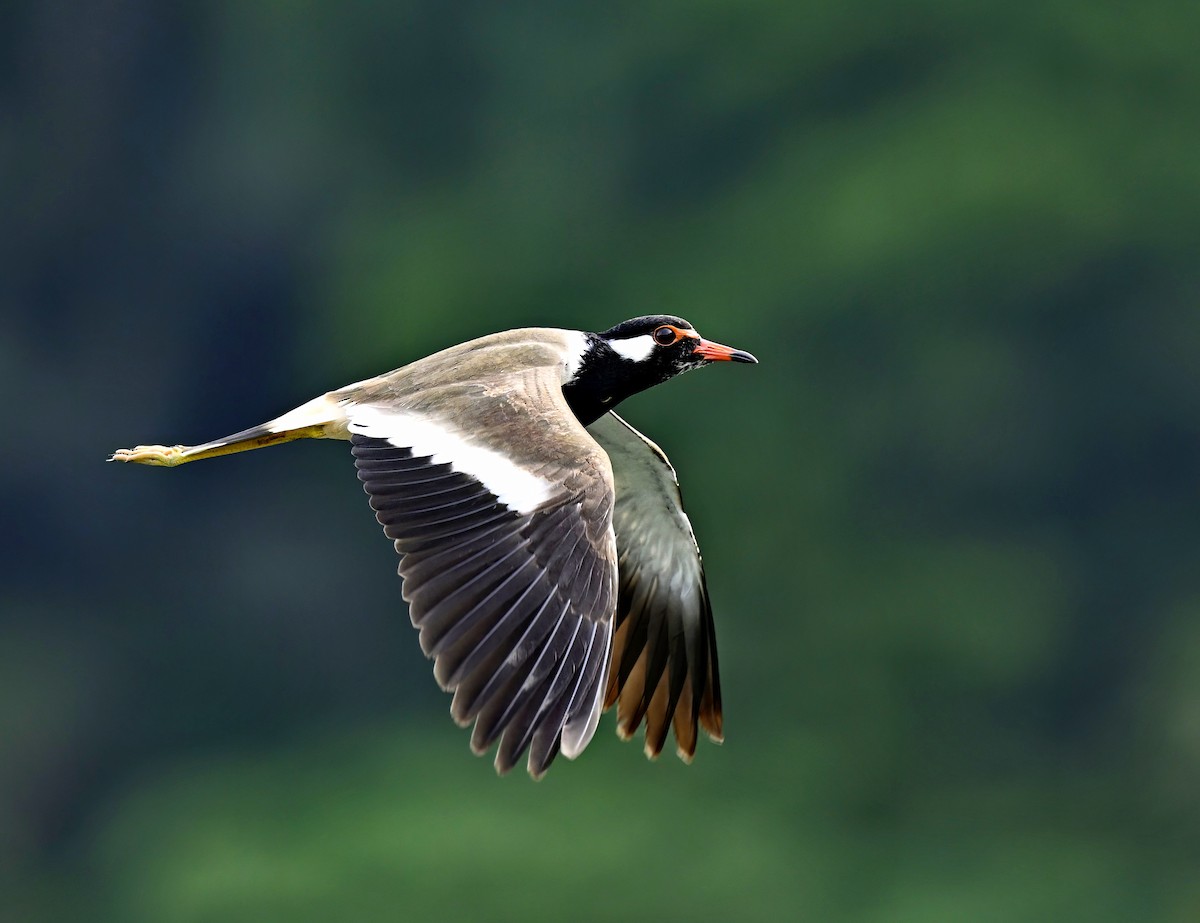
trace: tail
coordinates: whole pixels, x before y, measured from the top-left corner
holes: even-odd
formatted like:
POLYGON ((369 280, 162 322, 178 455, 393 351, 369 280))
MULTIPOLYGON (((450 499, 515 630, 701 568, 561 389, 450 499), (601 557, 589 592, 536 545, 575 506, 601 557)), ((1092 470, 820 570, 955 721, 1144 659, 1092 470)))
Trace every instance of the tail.
POLYGON ((340 402, 329 395, 323 395, 267 423, 216 440, 193 446, 146 445, 117 450, 108 460, 171 467, 189 462, 256 449, 304 438, 349 438, 345 426, 345 416, 340 402))

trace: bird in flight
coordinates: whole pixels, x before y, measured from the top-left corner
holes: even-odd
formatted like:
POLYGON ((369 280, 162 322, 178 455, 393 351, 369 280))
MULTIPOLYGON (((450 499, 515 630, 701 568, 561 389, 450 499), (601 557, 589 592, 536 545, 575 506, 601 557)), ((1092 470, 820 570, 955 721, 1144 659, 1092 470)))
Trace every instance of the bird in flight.
POLYGON ((611 410, 631 395, 713 361, 758 362, 751 354, 705 340, 682 318, 659 315, 631 319, 601 333, 552 328, 517 328, 453 346, 394 371, 326 393, 265 424, 197 446, 142 446, 119 450, 108 460, 167 467, 309 437, 350 440, 357 470, 379 523, 399 554, 403 594, 438 683, 453 694, 451 716, 462 726, 474 725, 470 746, 481 755, 499 740, 494 765, 506 773, 528 752, 528 772, 539 779, 559 752, 575 759, 592 740, 602 710, 617 705, 619 736, 628 739, 645 721, 645 753, 658 756, 673 726, 678 756, 691 761, 700 728, 719 743, 723 737, 716 640, 702 561, 671 464, 662 450, 611 410))

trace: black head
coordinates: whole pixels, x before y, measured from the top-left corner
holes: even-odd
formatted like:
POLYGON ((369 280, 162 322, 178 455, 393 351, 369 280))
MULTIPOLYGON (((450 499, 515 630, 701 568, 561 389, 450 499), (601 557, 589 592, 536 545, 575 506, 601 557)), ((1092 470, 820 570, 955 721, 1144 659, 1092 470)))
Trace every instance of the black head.
POLYGON ((598 418, 626 397, 668 380, 683 372, 719 361, 758 362, 751 354, 702 339, 689 322, 681 318, 667 315, 653 315, 631 319, 600 333, 587 335, 588 346, 571 380, 564 384, 564 393, 577 417, 586 425, 598 418))

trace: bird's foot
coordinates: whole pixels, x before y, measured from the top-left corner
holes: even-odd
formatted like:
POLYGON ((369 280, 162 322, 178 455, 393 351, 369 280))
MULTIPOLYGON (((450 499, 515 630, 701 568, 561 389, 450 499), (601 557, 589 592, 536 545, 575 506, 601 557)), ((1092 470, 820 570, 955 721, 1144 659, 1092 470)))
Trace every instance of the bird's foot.
POLYGON ((172 446, 152 445, 145 445, 127 449, 118 449, 108 460, 156 466, 176 466, 184 461, 183 453, 187 447, 179 445, 172 446))

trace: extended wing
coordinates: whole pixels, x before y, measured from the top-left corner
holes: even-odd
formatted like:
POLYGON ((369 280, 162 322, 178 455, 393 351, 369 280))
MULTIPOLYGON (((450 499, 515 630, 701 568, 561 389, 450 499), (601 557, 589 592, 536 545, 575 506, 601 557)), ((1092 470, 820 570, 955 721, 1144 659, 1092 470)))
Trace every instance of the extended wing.
POLYGON ((660 448, 611 411, 587 428, 606 451, 612 466, 617 493, 613 517, 619 572, 619 589, 613 650, 604 707, 618 703, 619 734, 629 738, 644 719, 646 723, 646 752, 653 757, 660 752, 673 722, 679 756, 689 760, 695 751, 698 725, 717 741, 723 739, 722 714, 715 634, 701 556, 683 504, 675 472, 660 448))
POLYGON ((530 774, 540 777, 560 750, 574 758, 593 737, 601 710, 605 670, 610 659, 617 572, 612 523, 613 487, 608 457, 573 417, 562 395, 560 370, 551 362, 543 364, 522 354, 479 364, 481 371, 464 376, 461 368, 441 383, 424 378, 421 388, 410 388, 402 372, 344 392, 343 406, 359 474, 379 521, 402 557, 399 570, 424 652, 435 660, 435 676, 444 689, 455 691, 451 714, 461 724, 475 723, 471 747, 481 754, 499 738, 496 767, 507 772, 528 749, 530 774), (506 370, 488 376, 486 368, 506 370))

